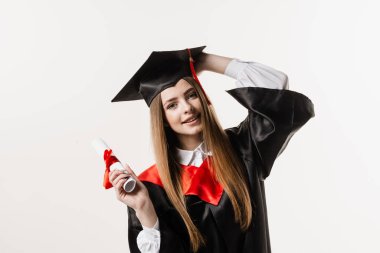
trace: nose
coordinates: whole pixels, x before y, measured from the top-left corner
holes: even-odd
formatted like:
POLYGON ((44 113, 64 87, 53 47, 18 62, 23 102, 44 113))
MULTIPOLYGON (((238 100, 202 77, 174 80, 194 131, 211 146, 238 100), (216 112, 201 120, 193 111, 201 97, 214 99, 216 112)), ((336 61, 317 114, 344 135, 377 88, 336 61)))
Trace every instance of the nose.
POLYGON ((185 101, 183 106, 184 110, 184 113, 188 113, 193 112, 194 108, 192 104, 187 101, 185 101))

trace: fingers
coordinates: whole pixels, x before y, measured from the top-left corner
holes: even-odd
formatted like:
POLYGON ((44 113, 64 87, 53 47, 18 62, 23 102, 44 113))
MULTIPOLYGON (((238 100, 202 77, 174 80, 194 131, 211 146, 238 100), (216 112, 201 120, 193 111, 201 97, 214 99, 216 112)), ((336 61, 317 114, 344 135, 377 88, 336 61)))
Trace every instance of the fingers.
POLYGON ((121 172, 122 171, 115 170, 113 171, 111 171, 109 175, 109 180, 113 185, 113 183, 116 178, 121 172))
POLYGON ((127 180, 127 178, 123 177, 125 178, 122 178, 118 181, 117 182, 115 186, 113 186, 117 189, 121 189, 123 185, 127 180))
POLYGON ((127 181, 129 177, 133 178, 136 182, 137 185, 133 191, 134 192, 138 191, 145 188, 141 181, 139 180, 137 176, 129 166, 130 165, 126 164, 124 166, 125 170, 114 170, 110 172, 109 176, 109 180, 111 183, 115 188, 117 195, 118 195, 122 194, 123 190, 123 184, 127 181))
POLYGON ((124 166, 127 172, 128 172, 133 175, 135 176, 133 177, 137 177, 133 170, 132 170, 128 164, 125 164, 124 166))
POLYGON ((130 173, 131 177, 133 177, 138 185, 140 185, 141 188, 143 186, 143 184, 138 178, 138 177, 130 167, 128 164, 125 164, 124 167, 127 172, 130 173))
POLYGON ((116 187, 116 186, 121 179, 127 179, 127 178, 132 175, 126 171, 123 171, 115 170, 110 173, 109 178, 110 181, 113 186, 116 187))

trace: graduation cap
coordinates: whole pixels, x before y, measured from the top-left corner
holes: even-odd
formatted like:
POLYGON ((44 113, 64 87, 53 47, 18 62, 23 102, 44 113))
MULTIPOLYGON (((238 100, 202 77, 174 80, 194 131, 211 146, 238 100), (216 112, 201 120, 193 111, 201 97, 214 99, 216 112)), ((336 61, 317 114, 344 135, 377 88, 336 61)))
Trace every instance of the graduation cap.
POLYGON ((151 102, 159 93, 167 88, 174 86, 179 80, 185 77, 193 77, 198 84, 201 85, 196 75, 194 68, 193 61, 196 61, 198 57, 206 46, 202 46, 194 48, 174 51, 153 51, 145 62, 129 81, 127 83, 111 102, 130 101, 135 100, 144 99, 148 106, 150 106, 151 102))

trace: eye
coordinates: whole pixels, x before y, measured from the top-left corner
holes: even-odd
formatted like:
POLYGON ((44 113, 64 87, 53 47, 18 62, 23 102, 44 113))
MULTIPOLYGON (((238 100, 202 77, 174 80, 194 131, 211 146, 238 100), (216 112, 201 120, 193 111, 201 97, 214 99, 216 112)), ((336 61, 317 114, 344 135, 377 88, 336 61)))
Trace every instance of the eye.
POLYGON ((191 98, 197 98, 198 96, 196 92, 194 91, 195 92, 191 92, 188 97, 191 98))
POLYGON ((171 109, 173 109, 178 105, 176 103, 172 103, 170 104, 165 108, 169 110, 171 109))

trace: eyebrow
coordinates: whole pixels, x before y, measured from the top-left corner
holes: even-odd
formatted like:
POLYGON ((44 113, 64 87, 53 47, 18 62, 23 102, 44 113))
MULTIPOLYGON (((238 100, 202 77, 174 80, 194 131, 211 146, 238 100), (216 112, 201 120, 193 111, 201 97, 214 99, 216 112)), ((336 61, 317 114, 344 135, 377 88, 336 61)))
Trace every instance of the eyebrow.
MULTIPOLYGON (((192 91, 195 90, 194 87, 192 87, 190 88, 183 93, 185 95, 186 95, 192 91)), ((169 102, 170 102, 177 99, 177 97, 172 97, 174 98, 171 98, 165 101, 164 104, 165 105, 169 102)))

